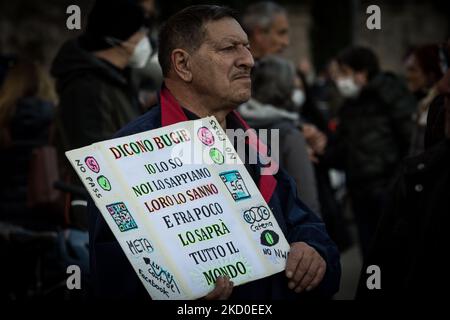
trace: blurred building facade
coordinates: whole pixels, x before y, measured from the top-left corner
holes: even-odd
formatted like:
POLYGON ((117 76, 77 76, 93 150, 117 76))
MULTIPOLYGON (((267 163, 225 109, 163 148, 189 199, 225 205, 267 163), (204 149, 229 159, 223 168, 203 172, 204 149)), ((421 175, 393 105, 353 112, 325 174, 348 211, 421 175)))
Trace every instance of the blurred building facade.
MULTIPOLYGON (((449 33, 450 2, 441 0, 427 1, 423 0, 395 1, 381 0, 377 1, 355 0, 332 1, 328 0, 286 0, 278 2, 287 7, 290 20, 291 44, 285 55, 296 62, 303 59, 311 61, 317 69, 323 66, 332 55, 351 43, 370 46, 379 56, 383 68, 398 72, 402 70, 402 58, 410 46, 443 41, 449 33), (366 26, 366 7, 375 3, 381 8, 381 30, 368 30, 366 26)), ((76 36, 80 31, 66 29, 67 16, 66 10, 69 5, 75 4, 81 7, 81 21, 83 27, 93 0, 18 0, 12 1, 0 0, 0 54, 20 53, 30 56, 47 64, 51 61, 60 45, 68 38, 76 36)), ((190 4, 205 3, 221 3, 233 7, 240 13, 253 0, 205 1, 186 0, 168 3, 156 0, 159 10, 159 20, 163 21, 174 12, 190 4)))

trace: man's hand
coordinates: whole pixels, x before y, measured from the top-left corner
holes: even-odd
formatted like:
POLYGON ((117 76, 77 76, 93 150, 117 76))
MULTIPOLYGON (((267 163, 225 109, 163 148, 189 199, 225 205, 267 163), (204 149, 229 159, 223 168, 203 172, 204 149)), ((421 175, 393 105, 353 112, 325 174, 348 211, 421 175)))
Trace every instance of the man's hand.
POLYGON ((232 292, 234 283, 227 277, 225 276, 218 276, 216 280, 215 289, 205 296, 206 301, 207 300, 224 300, 228 299, 232 292))
POLYGON ((290 279, 288 284, 289 288, 295 290, 296 293, 300 293, 304 290, 309 291, 315 288, 323 279, 326 269, 326 262, 315 249, 303 242, 296 242, 291 244, 291 247, 287 261, 286 270, 286 276, 290 279))

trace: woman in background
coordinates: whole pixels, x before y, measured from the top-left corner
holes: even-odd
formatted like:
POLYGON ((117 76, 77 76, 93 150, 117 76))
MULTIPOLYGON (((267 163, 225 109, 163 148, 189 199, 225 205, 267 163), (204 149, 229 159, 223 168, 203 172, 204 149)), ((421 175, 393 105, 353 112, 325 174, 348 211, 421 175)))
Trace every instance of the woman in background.
POLYGON ((414 95, 418 102, 418 107, 414 116, 415 120, 415 128, 414 126, 410 155, 416 155, 424 151, 424 139, 429 107, 431 102, 437 95, 436 84, 443 75, 440 65, 439 48, 438 44, 432 44, 417 47, 408 54, 405 60, 406 76, 407 84, 409 89, 414 95))
POLYGON ((50 128, 54 118, 54 114, 57 97, 50 77, 43 67, 34 62, 19 59, 10 69, 7 74, 0 90, 0 166, 2 181, 0 188, 0 221, 22 226, 31 229, 37 228, 41 221, 32 218, 30 210, 26 207, 29 164, 32 150, 37 146, 48 144, 49 140, 50 128))
POLYGON ((56 225, 53 215, 45 210, 38 210, 27 207, 28 186, 30 171, 30 161, 33 149, 40 146, 49 144, 50 128, 54 118, 56 96, 51 79, 45 70, 39 64, 24 60, 18 60, 8 70, 0 91, 0 175, 2 179, 0 186, 0 258, 2 262, 0 266, 0 298, 7 301, 28 298, 43 288, 49 275, 54 275, 54 269, 59 265, 52 259, 50 254, 45 253, 53 238, 56 225), (44 272, 47 276, 44 281, 44 272))

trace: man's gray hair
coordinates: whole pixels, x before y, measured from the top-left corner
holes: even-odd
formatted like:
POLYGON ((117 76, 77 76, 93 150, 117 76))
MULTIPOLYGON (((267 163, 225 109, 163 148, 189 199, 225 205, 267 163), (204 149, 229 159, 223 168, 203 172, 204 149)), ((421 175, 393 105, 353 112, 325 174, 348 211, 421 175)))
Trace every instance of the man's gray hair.
POLYGON ((267 1, 262 1, 251 5, 247 8, 242 18, 242 24, 245 31, 250 37, 253 33, 256 28, 260 28, 266 31, 269 30, 272 25, 274 19, 276 15, 281 14, 286 14, 286 10, 281 6, 273 2, 267 1))
POLYGON ((276 107, 288 110, 292 109, 291 96, 292 92, 295 86, 295 82, 296 73, 294 65, 289 61, 283 58, 276 56, 267 56, 259 61, 252 72, 252 97, 261 103, 266 104, 270 104, 276 107))

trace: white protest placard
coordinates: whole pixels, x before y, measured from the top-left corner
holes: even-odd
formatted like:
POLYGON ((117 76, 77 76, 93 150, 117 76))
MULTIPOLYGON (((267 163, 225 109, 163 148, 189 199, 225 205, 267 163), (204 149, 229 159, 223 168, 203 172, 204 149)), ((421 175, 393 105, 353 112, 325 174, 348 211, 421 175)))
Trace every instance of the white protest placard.
POLYGON ((170 126, 102 142, 67 152, 66 155, 97 206, 142 282, 153 299, 192 299, 203 297, 213 289, 217 276, 228 275, 236 286, 283 271, 285 267, 289 246, 274 216, 226 135, 214 117, 208 117, 202 119, 177 123, 170 126))

